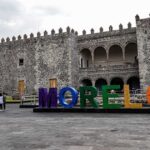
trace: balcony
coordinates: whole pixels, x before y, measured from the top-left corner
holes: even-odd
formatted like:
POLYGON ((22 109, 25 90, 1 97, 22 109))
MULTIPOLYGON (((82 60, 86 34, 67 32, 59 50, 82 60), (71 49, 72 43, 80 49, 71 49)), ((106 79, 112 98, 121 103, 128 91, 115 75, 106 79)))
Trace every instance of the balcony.
POLYGON ((118 65, 114 65, 108 64, 110 65, 94 65, 93 67, 85 68, 81 68, 79 69, 80 75, 84 75, 86 74, 90 75, 94 74, 92 75, 97 74, 106 74, 121 73, 126 73, 124 74, 129 73, 138 73, 138 65, 136 64, 128 64, 118 65))

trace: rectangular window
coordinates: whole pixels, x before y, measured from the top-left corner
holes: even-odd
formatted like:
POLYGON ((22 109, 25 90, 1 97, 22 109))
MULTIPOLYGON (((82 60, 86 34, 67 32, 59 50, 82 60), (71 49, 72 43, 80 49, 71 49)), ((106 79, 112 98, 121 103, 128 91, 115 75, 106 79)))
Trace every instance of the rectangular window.
POLYGON ((81 68, 83 68, 83 59, 81 57, 81 68))
POLYGON ((24 59, 22 58, 20 59, 19 60, 19 66, 23 66, 24 64, 24 59))

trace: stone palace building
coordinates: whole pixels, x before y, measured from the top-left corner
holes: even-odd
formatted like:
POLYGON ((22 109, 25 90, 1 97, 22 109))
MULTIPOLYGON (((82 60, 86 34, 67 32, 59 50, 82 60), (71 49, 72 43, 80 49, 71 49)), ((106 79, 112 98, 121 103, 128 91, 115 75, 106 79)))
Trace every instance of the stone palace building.
POLYGON ((81 85, 94 86, 101 90, 102 85, 110 85, 119 84, 123 89, 123 84, 129 84, 131 89, 146 89, 146 87, 150 85, 150 18, 142 19, 136 14, 136 27, 132 27, 131 23, 128 23, 127 28, 123 28, 121 23, 118 30, 113 30, 112 26, 109 27, 109 31, 104 31, 101 26, 99 33, 94 33, 94 29, 91 29, 91 34, 87 34, 84 29, 82 35, 78 35, 78 33, 68 27, 64 33, 61 27, 57 35, 53 29, 49 35, 47 31, 45 31, 43 36, 38 32, 36 37, 31 33, 29 38, 26 34, 22 38, 21 36, 9 38, 1 38, 0 49, 0 88, 6 93, 11 94, 17 91, 25 91, 27 93, 31 94, 37 91, 39 87, 50 87, 51 81, 57 82, 57 87, 60 88, 66 86, 72 86, 77 88, 81 85))

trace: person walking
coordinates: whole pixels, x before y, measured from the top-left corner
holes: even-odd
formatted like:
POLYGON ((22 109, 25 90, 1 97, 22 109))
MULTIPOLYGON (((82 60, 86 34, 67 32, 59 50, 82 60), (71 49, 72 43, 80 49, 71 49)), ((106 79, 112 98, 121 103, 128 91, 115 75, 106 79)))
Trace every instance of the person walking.
POLYGON ((3 93, 3 105, 4 111, 6 108, 6 95, 7 94, 3 93))
POLYGON ((4 103, 3 96, 0 92, 0 104, 1 110, 4 110, 4 103))

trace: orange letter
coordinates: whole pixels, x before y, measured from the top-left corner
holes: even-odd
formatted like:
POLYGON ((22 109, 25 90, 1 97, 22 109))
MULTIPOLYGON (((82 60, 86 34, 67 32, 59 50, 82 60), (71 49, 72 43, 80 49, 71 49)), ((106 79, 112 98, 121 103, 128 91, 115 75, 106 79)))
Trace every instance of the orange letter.
POLYGON ((150 104, 150 85, 147 89, 146 95, 147 99, 147 103, 150 104))

